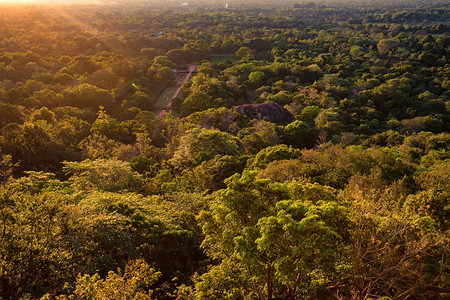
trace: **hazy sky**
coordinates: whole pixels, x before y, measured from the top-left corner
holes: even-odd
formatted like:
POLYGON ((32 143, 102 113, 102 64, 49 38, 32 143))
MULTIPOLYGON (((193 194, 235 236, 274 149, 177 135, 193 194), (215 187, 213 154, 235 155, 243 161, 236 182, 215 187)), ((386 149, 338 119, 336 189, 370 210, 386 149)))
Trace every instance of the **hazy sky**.
POLYGON ((341 5, 364 4, 375 5, 385 3, 394 4, 414 4, 418 2, 425 3, 429 3, 433 2, 440 3, 448 3, 449 0, 381 0, 299 0, 279 0, 275 1, 271 0, 0 0, 0 4, 42 4, 46 5, 53 4, 114 4, 120 3, 133 4, 148 4, 154 6, 158 6, 159 3, 162 6, 168 7, 186 6, 186 4, 190 5, 203 4, 225 6, 225 3, 230 3, 230 6, 239 5, 243 3, 276 6, 281 6, 292 5, 295 3, 303 3, 312 2, 324 4, 336 4, 341 5))

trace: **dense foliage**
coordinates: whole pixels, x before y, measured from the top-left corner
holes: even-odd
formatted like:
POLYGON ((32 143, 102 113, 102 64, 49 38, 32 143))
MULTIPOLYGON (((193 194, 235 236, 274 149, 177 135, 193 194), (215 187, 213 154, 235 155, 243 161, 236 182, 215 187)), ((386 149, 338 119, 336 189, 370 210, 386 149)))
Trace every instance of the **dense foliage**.
POLYGON ((2 6, 0 12, 0 299, 381 299, 444 299, 450 296, 449 252, 450 230, 450 46, 448 2, 407 2, 335 3, 247 1, 224 7, 224 3, 117 3, 99 6, 2 6), (296 120, 286 125, 250 118, 235 111, 240 104, 276 102, 294 115, 296 120), (184 85, 178 78, 194 65, 198 68, 184 85), (165 111, 169 93, 180 84, 181 91, 165 111))

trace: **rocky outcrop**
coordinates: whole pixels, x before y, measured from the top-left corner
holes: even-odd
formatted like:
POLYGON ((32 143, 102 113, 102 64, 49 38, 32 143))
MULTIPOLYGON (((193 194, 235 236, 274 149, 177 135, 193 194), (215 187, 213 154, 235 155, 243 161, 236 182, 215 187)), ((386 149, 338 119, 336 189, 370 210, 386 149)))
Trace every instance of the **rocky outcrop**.
POLYGON ((253 104, 241 105, 236 108, 236 111, 241 114, 245 115, 253 119, 264 120, 275 123, 280 124, 287 124, 294 121, 295 117, 286 109, 276 103, 263 103, 259 104, 253 104))

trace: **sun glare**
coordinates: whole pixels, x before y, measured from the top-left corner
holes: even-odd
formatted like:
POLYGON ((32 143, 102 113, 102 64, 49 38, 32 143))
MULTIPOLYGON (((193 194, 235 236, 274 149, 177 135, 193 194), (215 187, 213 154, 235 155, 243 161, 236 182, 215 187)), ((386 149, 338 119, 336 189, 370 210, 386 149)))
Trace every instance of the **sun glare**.
POLYGON ((41 0, 0 0, 0 4, 14 5, 15 4, 49 4, 50 2, 51 1, 41 0))
POLYGON ((77 5, 81 4, 96 5, 101 4, 103 3, 97 0, 77 1, 76 2, 61 0, 0 0, 0 5, 42 5, 46 6, 50 5, 73 4, 77 5))

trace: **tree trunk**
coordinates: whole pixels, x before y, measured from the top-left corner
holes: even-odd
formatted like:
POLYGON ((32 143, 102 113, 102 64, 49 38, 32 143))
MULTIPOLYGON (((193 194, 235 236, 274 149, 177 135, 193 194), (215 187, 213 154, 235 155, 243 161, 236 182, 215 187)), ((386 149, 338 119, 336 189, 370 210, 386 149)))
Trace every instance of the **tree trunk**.
POLYGON ((10 298, 9 293, 9 283, 7 278, 2 277, 0 280, 2 283, 3 288, 3 292, 4 293, 0 294, 0 298, 7 300, 11 299, 10 298))
POLYGON ((268 300, 272 300, 272 293, 273 293, 272 289, 273 289, 272 285, 272 281, 271 268, 268 266, 266 270, 267 270, 267 298, 268 300))

